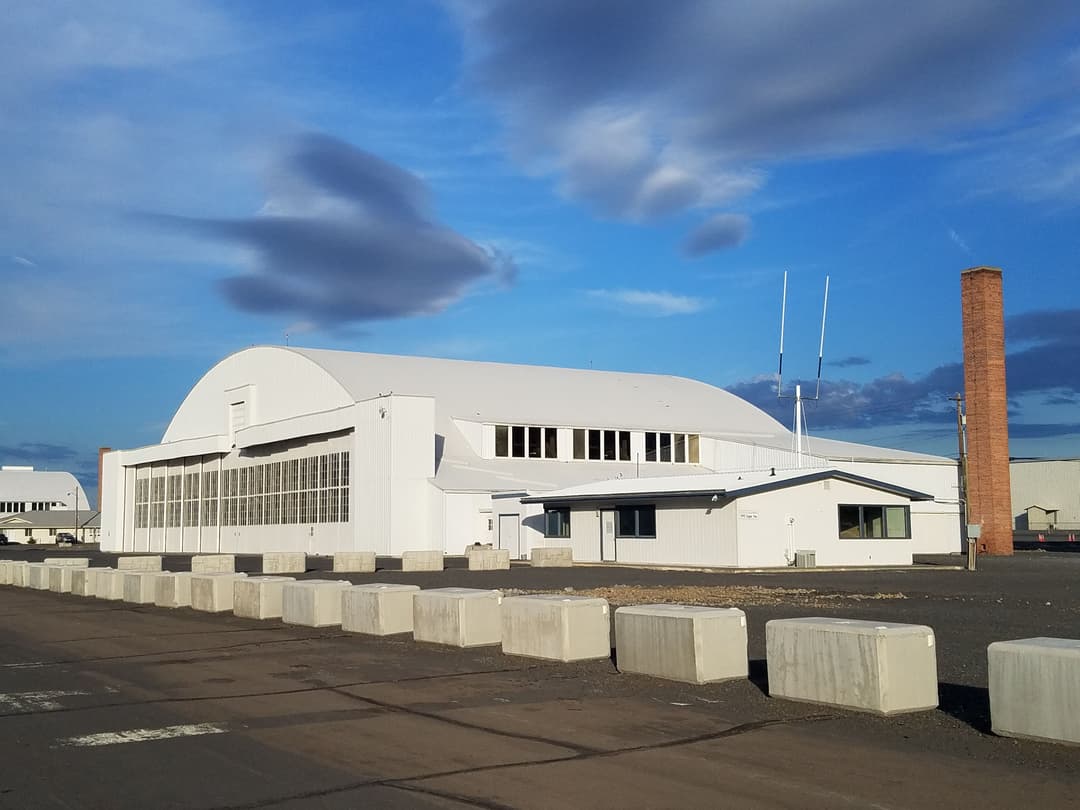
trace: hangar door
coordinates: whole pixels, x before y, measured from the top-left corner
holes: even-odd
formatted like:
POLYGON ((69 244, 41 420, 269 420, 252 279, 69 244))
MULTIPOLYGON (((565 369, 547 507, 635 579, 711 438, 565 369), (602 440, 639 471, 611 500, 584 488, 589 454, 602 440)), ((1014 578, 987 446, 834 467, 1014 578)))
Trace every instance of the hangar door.
POLYGON ((509 549, 511 558, 516 559, 522 559, 522 551, 520 547, 520 514, 500 514, 498 518, 498 540, 497 547, 501 549, 509 549))

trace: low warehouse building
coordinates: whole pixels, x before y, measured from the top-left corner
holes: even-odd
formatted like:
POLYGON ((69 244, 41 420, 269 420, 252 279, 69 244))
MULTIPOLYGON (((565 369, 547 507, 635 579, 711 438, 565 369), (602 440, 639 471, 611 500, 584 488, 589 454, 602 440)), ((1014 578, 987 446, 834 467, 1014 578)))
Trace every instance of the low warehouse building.
POLYGON ((427 549, 455 553, 476 542, 489 543, 525 558, 539 535, 531 526, 540 507, 520 503, 521 498, 602 481, 750 473, 771 470, 842 471, 931 497, 911 503, 911 552, 959 551, 959 517, 956 463, 951 459, 820 439, 809 440, 796 452, 790 431, 760 409, 720 388, 678 377, 277 347, 254 347, 224 358, 197 383, 173 416, 160 444, 105 454, 102 469, 102 549, 158 552, 369 551, 392 555, 427 549))
POLYGON ((1011 504, 1015 531, 1077 533, 1080 529, 1080 459, 1014 459, 1010 463, 1011 504))
MULTIPOLYGON (((524 522, 531 546, 564 545, 572 547, 575 560, 754 568, 793 565, 909 565, 912 561, 913 536, 911 504, 932 501, 933 496, 835 469, 826 469, 606 481, 518 499, 524 510, 535 509, 524 522)), ((495 496, 496 504, 510 498, 495 496)))

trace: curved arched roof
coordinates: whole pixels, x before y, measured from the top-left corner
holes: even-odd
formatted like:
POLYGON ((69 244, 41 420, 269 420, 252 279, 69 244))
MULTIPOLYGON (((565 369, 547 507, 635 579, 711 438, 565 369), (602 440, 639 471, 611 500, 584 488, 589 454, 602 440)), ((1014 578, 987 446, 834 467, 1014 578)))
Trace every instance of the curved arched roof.
POLYGON ((691 431, 733 437, 763 438, 786 434, 786 429, 765 412, 725 390, 695 380, 666 375, 602 371, 301 348, 263 346, 237 351, 214 366, 190 391, 166 431, 163 443, 228 432, 226 391, 255 385, 253 425, 332 409, 388 393, 434 397, 438 422, 453 418, 481 422, 691 431))

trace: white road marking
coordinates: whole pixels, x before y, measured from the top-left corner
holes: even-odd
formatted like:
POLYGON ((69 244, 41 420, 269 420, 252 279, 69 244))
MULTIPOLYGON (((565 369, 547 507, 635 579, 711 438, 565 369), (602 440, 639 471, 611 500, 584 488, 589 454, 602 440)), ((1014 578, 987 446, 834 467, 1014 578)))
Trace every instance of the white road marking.
POLYGON ((227 729, 221 725, 210 723, 179 725, 153 729, 137 729, 115 732, 110 732, 67 738, 58 741, 59 746, 80 747, 89 747, 153 741, 196 736, 225 733, 227 729))
POLYGON ((87 695, 87 692, 78 690, 57 690, 51 691, 12 693, 0 693, 0 712, 9 711, 53 711, 63 708, 57 699, 62 697, 87 695))

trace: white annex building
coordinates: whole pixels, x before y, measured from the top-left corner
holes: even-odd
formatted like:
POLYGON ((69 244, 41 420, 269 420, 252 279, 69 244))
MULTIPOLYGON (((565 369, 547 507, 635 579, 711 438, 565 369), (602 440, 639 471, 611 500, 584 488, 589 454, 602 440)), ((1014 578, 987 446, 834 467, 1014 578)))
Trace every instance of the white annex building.
POLYGON ((277 347, 255 347, 227 356, 199 381, 178 408, 159 445, 107 453, 103 461, 101 543, 104 550, 169 552, 297 550, 317 554, 366 549, 386 556, 424 548, 461 554, 467 544, 491 542, 522 558, 536 545, 574 546, 575 559, 710 565, 786 565, 796 550, 816 550, 819 564, 910 563, 912 553, 959 551, 957 467, 952 459, 813 438, 796 454, 790 431, 758 408, 720 388, 679 377, 277 347))

